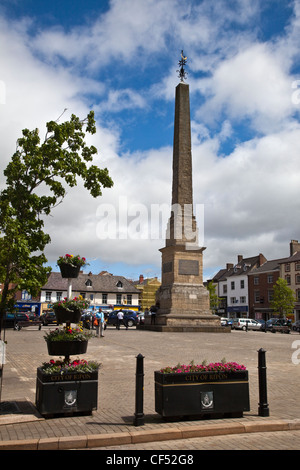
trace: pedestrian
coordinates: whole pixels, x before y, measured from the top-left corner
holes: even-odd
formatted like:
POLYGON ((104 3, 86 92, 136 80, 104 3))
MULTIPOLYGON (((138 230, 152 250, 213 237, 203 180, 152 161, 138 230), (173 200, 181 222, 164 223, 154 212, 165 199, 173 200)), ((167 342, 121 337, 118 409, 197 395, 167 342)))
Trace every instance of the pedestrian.
POLYGON ((120 329, 121 322, 126 328, 127 329, 128 329, 128 325, 126 323, 124 319, 124 315, 122 310, 120 310, 119 312, 118 310, 117 317, 117 329, 120 329))
POLYGON ((101 309, 96 313, 95 326, 96 324, 96 336, 100 337, 99 336, 99 333, 101 337, 104 337, 104 333, 103 335, 104 329, 104 315, 101 309))
POLYGON ((100 336, 103 337, 104 337, 104 326, 105 320, 103 311, 100 308, 100 319, 97 320, 100 322, 100 336))
POLYGON ((151 306, 150 310, 151 314, 151 324, 155 324, 156 316, 157 307, 155 306, 151 306))

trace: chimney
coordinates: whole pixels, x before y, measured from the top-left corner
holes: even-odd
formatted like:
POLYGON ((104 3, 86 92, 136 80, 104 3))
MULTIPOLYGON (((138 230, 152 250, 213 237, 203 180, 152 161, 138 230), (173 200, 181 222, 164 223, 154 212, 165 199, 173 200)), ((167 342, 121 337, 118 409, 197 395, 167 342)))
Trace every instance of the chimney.
POLYGON ((233 263, 227 263, 226 265, 226 269, 227 271, 232 268, 233 268, 233 263))
POLYGON ((290 256, 293 256, 296 252, 300 252, 300 242, 299 244, 298 240, 291 240, 290 245, 290 256))
POLYGON ((260 253, 259 256, 259 266, 261 266, 267 261, 263 254, 260 253))
POLYGON ((144 280, 144 278, 142 274, 139 276, 139 284, 141 284, 144 280))
POLYGON ((240 263, 243 259, 243 255, 238 255, 238 263, 240 263))

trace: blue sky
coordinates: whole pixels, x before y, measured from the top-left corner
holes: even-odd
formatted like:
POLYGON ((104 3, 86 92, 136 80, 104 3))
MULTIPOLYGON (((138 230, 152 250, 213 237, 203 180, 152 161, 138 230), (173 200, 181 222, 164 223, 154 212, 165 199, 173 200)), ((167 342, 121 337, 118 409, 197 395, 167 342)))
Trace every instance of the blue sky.
POLYGON ((300 2, 275 0, 185 0, 144 0, 78 1, 2 0, 0 7, 0 79, 2 94, 0 101, 0 119, 1 172, 8 162, 23 128, 39 128, 42 136, 47 121, 57 118, 66 107, 65 119, 73 113, 83 117, 93 108, 97 121, 97 134, 91 141, 99 149, 96 164, 107 166, 114 181, 114 187, 103 191, 102 198, 95 200, 79 185, 68 192, 66 199, 44 223, 52 241, 45 253, 54 269, 57 256, 70 252, 88 258, 92 272, 104 270, 134 278, 141 274, 160 277, 160 248, 164 246, 164 226, 159 237, 152 237, 148 230, 157 222, 152 218, 146 227, 145 212, 149 219, 153 205, 171 205, 172 153, 175 87, 179 81, 177 73, 181 49, 188 58, 187 67, 191 104, 194 205, 204 206, 204 219, 198 220, 206 249, 204 253, 204 277, 208 278, 229 262, 236 262, 237 255, 254 256, 261 252, 269 259, 288 256, 290 239, 299 239, 300 125, 299 121, 300 81, 299 52, 300 2), (117 221, 115 236, 107 236, 102 222, 105 208, 115 214, 117 221), (127 227, 142 220, 134 237, 127 227), (143 208, 145 217, 138 218, 143 208))

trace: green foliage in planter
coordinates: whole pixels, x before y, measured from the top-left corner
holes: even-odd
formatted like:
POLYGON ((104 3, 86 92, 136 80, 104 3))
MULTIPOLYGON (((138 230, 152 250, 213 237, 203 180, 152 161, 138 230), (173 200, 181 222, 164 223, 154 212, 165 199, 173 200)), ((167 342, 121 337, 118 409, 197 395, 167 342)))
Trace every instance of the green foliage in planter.
POLYGON ((65 341, 86 341, 93 336, 90 332, 84 331, 80 323, 77 327, 73 328, 66 326, 62 328, 56 328, 56 329, 46 333, 44 336, 46 342, 65 341))
POLYGON ((42 364, 41 369, 45 374, 61 374, 59 375, 67 374, 73 372, 81 372, 85 373, 97 371, 100 366, 99 362, 93 361, 88 361, 80 359, 73 360, 72 362, 67 362, 59 360, 55 360, 51 359, 50 361, 42 364))

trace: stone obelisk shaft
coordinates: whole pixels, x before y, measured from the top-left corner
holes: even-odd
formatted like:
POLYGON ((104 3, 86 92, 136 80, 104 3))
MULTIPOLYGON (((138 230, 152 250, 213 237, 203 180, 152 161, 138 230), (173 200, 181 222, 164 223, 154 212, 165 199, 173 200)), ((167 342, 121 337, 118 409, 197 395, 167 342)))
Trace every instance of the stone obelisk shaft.
POLYGON ((196 221, 193 212, 193 193, 192 170, 191 136, 190 115, 189 87, 186 83, 181 83, 176 86, 175 107, 174 129, 173 152, 173 171, 172 194, 172 212, 169 220, 166 239, 166 246, 181 245, 186 247, 186 243, 191 243, 195 244, 197 241, 197 234, 196 221))
POLYGON ((173 151, 173 176, 172 199, 172 205, 177 204, 183 205, 193 203, 192 167, 191 138, 190 113, 189 90, 189 85, 181 83, 176 87, 175 108, 174 130, 173 151))

